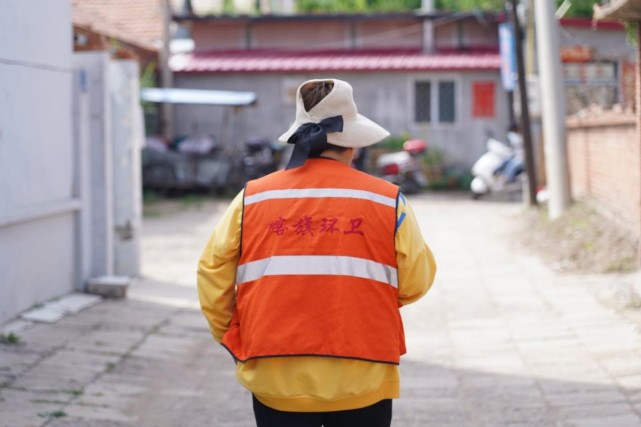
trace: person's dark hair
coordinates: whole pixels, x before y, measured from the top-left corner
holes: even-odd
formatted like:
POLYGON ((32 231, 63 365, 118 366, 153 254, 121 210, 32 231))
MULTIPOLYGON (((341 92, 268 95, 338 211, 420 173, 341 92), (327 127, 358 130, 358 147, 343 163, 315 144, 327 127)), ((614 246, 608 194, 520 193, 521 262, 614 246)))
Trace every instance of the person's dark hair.
MULTIPOLYGON (((309 111, 331 92, 334 86, 333 81, 327 81, 311 82, 304 85, 300 88, 300 91, 304 106, 306 111, 309 111)), ((338 152, 342 152, 346 150, 346 147, 342 147, 327 143, 323 151, 313 150, 309 153, 309 157, 319 157, 324 150, 332 150, 338 152)))
POLYGON ((310 110, 315 106, 324 98, 330 93, 333 88, 334 84, 332 81, 320 81, 318 82, 311 82, 307 83, 301 87, 300 91, 303 101, 306 112, 310 110))

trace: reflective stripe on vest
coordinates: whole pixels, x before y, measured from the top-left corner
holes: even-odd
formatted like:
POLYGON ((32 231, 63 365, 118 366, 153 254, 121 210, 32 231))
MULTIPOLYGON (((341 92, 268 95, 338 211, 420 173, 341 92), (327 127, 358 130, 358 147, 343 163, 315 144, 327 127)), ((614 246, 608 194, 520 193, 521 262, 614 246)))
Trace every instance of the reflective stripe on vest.
POLYGON ((293 198, 352 198, 366 200, 392 207, 396 207, 396 200, 392 198, 384 196, 380 194, 362 190, 333 188, 311 188, 309 189, 294 189, 272 190, 266 191, 245 197, 244 204, 247 205, 267 200, 293 198))
POLYGON ((335 275, 359 277, 385 283, 397 288, 398 286, 397 270, 390 266, 373 261, 360 258, 344 256, 317 256, 304 255, 300 256, 276 256, 246 263, 238 266, 236 281, 239 285, 259 279, 264 276, 281 275, 335 275))

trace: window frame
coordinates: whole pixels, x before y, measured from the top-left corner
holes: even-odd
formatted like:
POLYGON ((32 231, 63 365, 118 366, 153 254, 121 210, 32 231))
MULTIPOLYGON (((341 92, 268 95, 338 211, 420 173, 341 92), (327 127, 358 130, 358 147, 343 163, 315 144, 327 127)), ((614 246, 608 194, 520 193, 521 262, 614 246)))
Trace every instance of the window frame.
POLYGON ((408 81, 410 97, 409 98, 412 115, 411 119, 414 126, 428 126, 435 129, 451 129, 460 127, 462 122, 462 89, 463 87, 460 76, 456 75, 435 74, 427 76, 415 75, 409 77, 408 81), (439 121, 439 84, 450 82, 454 84, 454 122, 445 122, 439 121), (431 86, 430 95, 430 121, 416 121, 416 84, 422 82, 429 82, 431 86))

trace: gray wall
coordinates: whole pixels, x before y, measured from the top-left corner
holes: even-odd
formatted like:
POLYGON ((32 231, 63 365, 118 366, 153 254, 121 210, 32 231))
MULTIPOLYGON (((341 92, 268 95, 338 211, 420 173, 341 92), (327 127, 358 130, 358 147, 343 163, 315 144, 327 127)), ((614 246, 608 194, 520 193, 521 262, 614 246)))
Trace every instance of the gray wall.
POLYGON ((408 132, 413 137, 427 139, 430 145, 439 148, 444 151, 446 164, 468 169, 483 152, 486 131, 492 131, 497 138, 504 138, 508 122, 507 94, 501 89, 499 72, 482 72, 416 73, 308 74, 285 75, 275 74, 230 74, 218 75, 196 74, 179 74, 175 76, 176 87, 202 89, 256 91, 258 103, 241 111, 236 118, 238 133, 230 138, 222 133, 225 110, 232 111, 223 107, 179 105, 175 107, 176 129, 177 134, 208 133, 213 135, 221 142, 229 145, 242 143, 243 139, 250 136, 264 136, 275 139, 285 131, 294 118, 295 106, 291 96, 297 85, 308 79, 330 77, 342 79, 351 83, 354 89, 354 96, 360 112, 388 129, 393 135, 408 132), (428 79, 435 81, 440 79, 457 81, 456 110, 457 121, 453 124, 418 124, 414 122, 414 81, 428 79), (491 119, 472 119, 472 81, 495 81, 496 115, 491 119))
POLYGON ((0 0, 0 117, 0 323, 34 304, 73 291, 76 273, 74 259, 74 216, 80 205, 72 192, 74 164, 71 113, 71 88, 72 82, 71 59, 71 13, 69 0, 0 0))

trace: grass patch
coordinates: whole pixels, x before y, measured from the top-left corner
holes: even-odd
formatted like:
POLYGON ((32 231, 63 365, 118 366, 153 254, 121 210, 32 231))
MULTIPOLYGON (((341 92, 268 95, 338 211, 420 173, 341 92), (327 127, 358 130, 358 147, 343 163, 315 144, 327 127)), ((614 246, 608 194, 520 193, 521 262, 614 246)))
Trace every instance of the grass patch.
POLYGON ((39 416, 43 418, 58 418, 65 417, 68 415, 63 411, 58 410, 56 411, 44 412, 38 413, 38 417, 39 416))
POLYGON ((146 204, 152 204, 161 200, 161 197, 155 191, 149 190, 144 190, 143 195, 143 203, 146 204))
POLYGON ((143 218, 156 218, 174 214, 193 209, 201 209, 207 201, 213 200, 211 196, 206 194, 192 193, 186 193, 178 197, 147 197, 144 202, 143 207, 143 218))
POLYGON ((84 407, 97 408, 110 408, 110 405, 104 404, 89 403, 83 402, 76 402, 75 405, 84 407))
POLYGON ((191 206, 199 207, 209 198, 207 197, 202 195, 192 194, 189 194, 182 196, 180 200, 181 204, 186 207, 193 207, 191 206))
POLYGON ((11 333, 4 335, 0 335, 0 343, 5 344, 12 345, 16 345, 20 343, 21 339, 19 336, 12 332, 11 333))
POLYGON ((145 208, 143 211, 143 217, 146 218, 156 218, 161 217, 164 215, 163 214, 160 210, 156 210, 150 209, 145 208))
POLYGON ((585 203, 577 203, 570 208, 559 218, 553 221, 548 220, 546 208, 527 210, 521 232, 525 245, 533 249, 557 271, 593 273, 625 273, 639 269, 636 242, 629 238, 628 234, 585 203))
POLYGON ((31 402, 33 403, 48 404, 52 404, 65 405, 68 403, 66 402, 57 400, 37 399, 32 399, 31 402))
POLYGON ((641 297, 637 294, 633 294, 626 306, 627 309, 641 309, 641 297))

